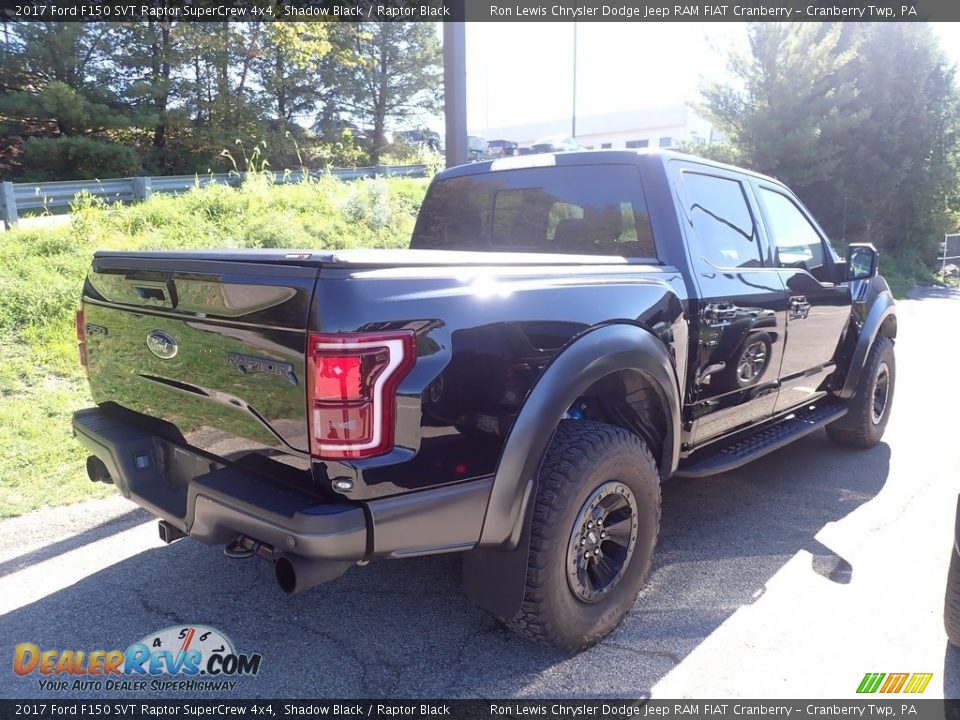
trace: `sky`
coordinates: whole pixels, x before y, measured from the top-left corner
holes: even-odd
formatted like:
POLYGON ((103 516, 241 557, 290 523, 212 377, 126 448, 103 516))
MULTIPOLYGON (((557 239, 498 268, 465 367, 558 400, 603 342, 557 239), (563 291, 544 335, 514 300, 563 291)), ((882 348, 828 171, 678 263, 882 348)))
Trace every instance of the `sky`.
MULTIPOLYGON (((658 106, 697 100, 700 81, 725 78, 724 50, 744 46, 746 42, 746 23, 632 23, 576 22, 577 66, 577 116, 597 115, 632 108, 658 106)), ((468 128, 471 133, 491 128, 569 117, 573 106, 572 84, 573 68, 574 23, 497 23, 466 23, 467 96, 468 128)), ((934 29, 952 61, 960 65, 960 23, 933 23, 934 29)))

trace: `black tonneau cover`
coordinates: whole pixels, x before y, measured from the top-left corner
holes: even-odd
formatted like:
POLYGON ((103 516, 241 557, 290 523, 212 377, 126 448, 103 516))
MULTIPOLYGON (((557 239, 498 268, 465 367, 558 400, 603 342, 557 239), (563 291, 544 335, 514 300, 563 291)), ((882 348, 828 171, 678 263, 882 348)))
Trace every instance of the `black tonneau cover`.
POLYGON ((533 265, 596 265, 627 264, 624 257, 595 255, 577 255, 554 253, 484 252, 442 250, 407 249, 299 250, 253 249, 246 250, 223 249, 219 250, 173 251, 97 251, 94 260, 115 258, 136 259, 216 261, 289 265, 309 267, 340 266, 373 267, 408 266, 448 266, 533 265))

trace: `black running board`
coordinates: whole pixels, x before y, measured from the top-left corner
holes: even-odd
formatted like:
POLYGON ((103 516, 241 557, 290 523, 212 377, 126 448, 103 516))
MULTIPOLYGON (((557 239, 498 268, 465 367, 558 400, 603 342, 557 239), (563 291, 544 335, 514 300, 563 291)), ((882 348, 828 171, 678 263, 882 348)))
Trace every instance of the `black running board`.
POLYGON ((729 444, 696 452, 683 462, 674 474, 675 476, 696 478, 709 476, 732 470, 770 453, 844 416, 848 409, 843 403, 828 402, 798 409, 781 420, 764 426, 751 434, 742 435, 729 444))

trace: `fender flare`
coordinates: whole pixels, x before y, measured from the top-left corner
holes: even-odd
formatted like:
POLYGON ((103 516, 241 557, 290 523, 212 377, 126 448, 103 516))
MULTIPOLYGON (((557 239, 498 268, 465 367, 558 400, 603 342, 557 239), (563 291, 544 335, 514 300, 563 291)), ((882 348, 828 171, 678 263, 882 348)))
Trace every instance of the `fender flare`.
POLYGON ((505 444, 497 467, 478 546, 464 557, 463 589, 476 604, 502 617, 513 617, 522 602, 529 545, 530 521, 538 476, 544 455, 564 414, 577 398, 595 382, 612 373, 623 370, 640 371, 648 377, 661 396, 667 420, 667 434, 660 463, 662 479, 673 473, 679 460, 681 411, 679 383, 668 348, 653 334, 640 326, 621 322, 598 326, 586 332, 553 359, 529 393, 520 410, 505 444))
MULTIPOLYGON (((891 292, 887 289, 875 295, 860 329, 856 346, 850 361, 843 386, 837 394, 840 398, 849 399, 854 395, 870 349, 884 324, 892 317, 896 319, 894 302, 891 292)), ((894 324, 891 337, 896 337, 896 325, 894 324)))

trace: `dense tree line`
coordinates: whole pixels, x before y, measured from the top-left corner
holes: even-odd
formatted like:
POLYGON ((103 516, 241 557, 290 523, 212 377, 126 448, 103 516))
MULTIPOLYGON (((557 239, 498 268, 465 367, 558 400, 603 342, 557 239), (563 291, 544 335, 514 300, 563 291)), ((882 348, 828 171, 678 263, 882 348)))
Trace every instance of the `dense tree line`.
POLYGON ((6 179, 68 179, 150 174, 179 174, 228 169, 254 152, 274 169, 377 162, 388 148, 387 125, 415 122, 440 107, 442 73, 439 43, 434 27, 425 23, 331 23, 326 22, 198 23, 147 21, 135 23, 3 23, 0 31, 0 174, 6 179), (370 129, 368 133, 347 130, 353 125, 370 129))
POLYGON ((761 23, 749 27, 749 51, 730 56, 731 82, 703 88, 705 108, 729 134, 730 146, 715 148, 727 160, 735 160, 780 179, 793 188, 836 240, 873 242, 904 257, 914 256, 930 262, 945 231, 956 228, 960 161, 960 100, 952 67, 928 25, 917 23, 837 24, 793 24, 761 23))

